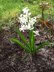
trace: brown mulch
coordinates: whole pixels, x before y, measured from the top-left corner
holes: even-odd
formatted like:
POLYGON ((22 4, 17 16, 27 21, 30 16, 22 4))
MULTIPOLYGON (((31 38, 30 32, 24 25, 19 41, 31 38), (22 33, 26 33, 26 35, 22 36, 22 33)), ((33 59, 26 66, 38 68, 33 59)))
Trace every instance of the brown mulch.
POLYGON ((47 47, 40 50, 36 55, 32 57, 32 62, 31 64, 30 57, 29 55, 24 61, 23 58, 25 55, 26 57, 26 53, 24 53, 22 49, 18 46, 17 45, 10 42, 9 39, 11 37, 13 37, 17 35, 14 33, 9 32, 11 31, 1 31, 0 34, 0 72, 54 72, 54 46, 53 46, 50 48, 47 47))

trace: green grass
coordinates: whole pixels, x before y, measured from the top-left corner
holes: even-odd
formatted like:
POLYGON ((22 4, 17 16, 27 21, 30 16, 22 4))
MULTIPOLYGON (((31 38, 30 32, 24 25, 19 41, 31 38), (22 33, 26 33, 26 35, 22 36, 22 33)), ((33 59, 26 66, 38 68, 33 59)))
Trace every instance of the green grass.
MULTIPOLYGON (((35 4, 32 4, 27 2, 23 2, 23 0, 0 0, 0 20, 4 20, 2 21, 13 18, 19 15, 22 9, 22 8, 27 7, 29 7, 30 11, 31 9, 32 15, 36 15, 40 13, 41 15, 41 9, 40 11, 38 4, 40 3, 38 2, 42 0, 37 0, 35 4)), ((53 14, 54 16, 54 9, 50 8, 51 14, 53 14)), ((54 5, 54 0, 50 0, 50 3, 52 5, 54 5)), ((49 10, 48 11, 47 9, 46 14, 49 14, 49 10)), ((49 0, 45 0, 48 1, 49 1, 49 0)))

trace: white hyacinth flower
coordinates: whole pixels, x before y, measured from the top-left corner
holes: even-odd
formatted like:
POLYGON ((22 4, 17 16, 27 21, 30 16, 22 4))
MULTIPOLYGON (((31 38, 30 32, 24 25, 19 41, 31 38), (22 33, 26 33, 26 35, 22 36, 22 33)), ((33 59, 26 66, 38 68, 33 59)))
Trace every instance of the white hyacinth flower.
POLYGON ((25 14, 29 12, 29 11, 28 7, 25 7, 22 11, 24 12, 22 13, 26 13, 25 14))
POLYGON ((37 31, 33 31, 35 35, 36 36, 40 36, 38 29, 37 31))
POLYGON ((29 9, 27 7, 22 10, 24 12, 20 15, 19 19, 21 26, 19 29, 21 31, 30 30, 34 29, 34 25, 36 21, 36 17, 32 17, 32 19, 30 15, 31 15, 31 12, 29 12, 29 9))

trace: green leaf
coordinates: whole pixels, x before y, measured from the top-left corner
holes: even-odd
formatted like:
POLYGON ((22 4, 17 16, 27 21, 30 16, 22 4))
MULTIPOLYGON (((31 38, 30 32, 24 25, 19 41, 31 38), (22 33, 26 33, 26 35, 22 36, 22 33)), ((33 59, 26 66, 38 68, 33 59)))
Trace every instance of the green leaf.
POLYGON ((22 33, 19 29, 16 29, 16 31, 19 35, 23 42, 29 47, 30 47, 28 41, 27 43, 26 39, 22 33))
POLYGON ((29 34, 29 40, 31 52, 35 51, 34 50, 34 45, 35 39, 33 31, 30 31, 29 34))
POLYGON ((42 42, 37 48, 36 46, 36 50, 38 53, 38 50, 46 46, 49 46, 50 44, 50 42, 48 41, 44 41, 46 42, 42 42))
POLYGON ((29 48, 27 47, 16 38, 12 38, 9 40, 19 45, 25 50, 28 52, 30 52, 29 48))

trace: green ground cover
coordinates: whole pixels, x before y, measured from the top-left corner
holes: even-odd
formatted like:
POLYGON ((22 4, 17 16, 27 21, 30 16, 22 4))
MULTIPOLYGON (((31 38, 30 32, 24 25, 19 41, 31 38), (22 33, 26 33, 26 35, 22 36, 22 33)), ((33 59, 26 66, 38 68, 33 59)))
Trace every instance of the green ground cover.
MULTIPOLYGON (((32 15, 34 15, 41 14, 41 10, 39 8, 39 4, 41 0, 36 0, 36 2, 32 4, 33 3, 26 2, 26 0, 25 1, 21 0, 0 0, 0 20, 5 20, 15 17, 19 14, 20 14, 20 13, 22 9, 22 8, 27 7, 29 7, 30 11, 31 9, 32 15)), ((46 13, 46 16, 50 13, 54 15, 54 8, 52 8, 48 9, 45 13, 46 13), (50 11, 50 12, 49 13, 49 11, 50 11)), ((45 0, 49 2, 52 7, 54 4, 54 0, 45 0)))

